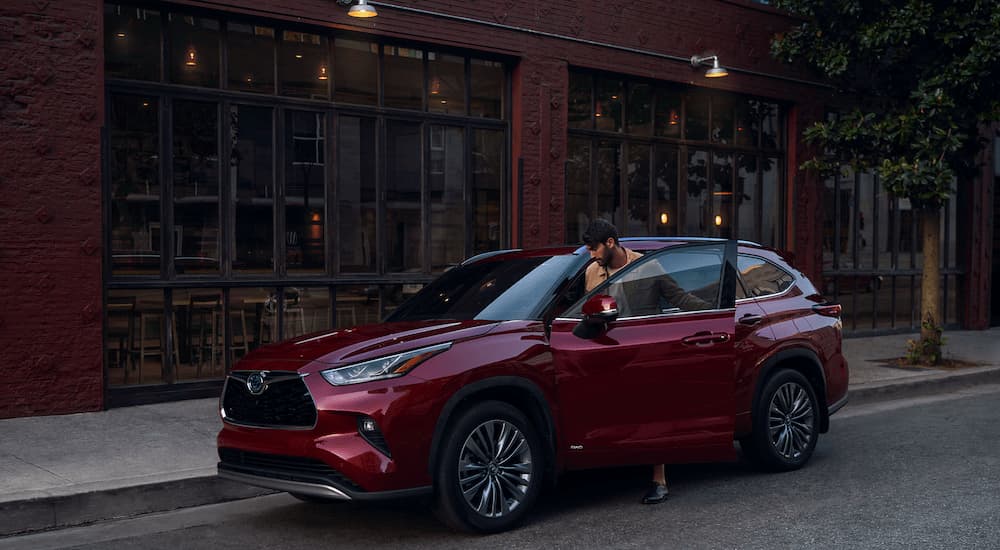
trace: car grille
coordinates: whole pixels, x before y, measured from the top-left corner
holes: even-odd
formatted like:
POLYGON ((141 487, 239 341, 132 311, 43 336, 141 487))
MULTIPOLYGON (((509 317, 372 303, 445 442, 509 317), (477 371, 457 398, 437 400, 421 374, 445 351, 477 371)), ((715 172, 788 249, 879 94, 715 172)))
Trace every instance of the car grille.
POLYGON ((257 372, 233 372, 226 383, 222 401, 222 406, 226 420, 233 423, 252 426, 279 428, 310 428, 315 425, 317 417, 316 409, 308 390, 299 374, 292 372, 272 372, 266 372, 265 380, 268 387, 259 395, 252 394, 247 387, 247 378, 257 372))
POLYGON ((258 453, 229 448, 220 448, 219 453, 221 465, 231 470, 269 478, 308 483, 333 484, 358 493, 364 490, 342 474, 325 463, 315 459, 258 453))

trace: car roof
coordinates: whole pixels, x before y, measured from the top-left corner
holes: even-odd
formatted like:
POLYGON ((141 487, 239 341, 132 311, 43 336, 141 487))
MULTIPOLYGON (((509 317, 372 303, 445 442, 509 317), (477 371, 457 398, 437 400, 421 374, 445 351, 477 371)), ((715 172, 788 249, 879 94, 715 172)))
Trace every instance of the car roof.
MULTIPOLYGON (((517 258, 544 257, 564 255, 586 255, 588 251, 585 245, 556 245, 527 249, 506 249, 487 252, 469 258, 460 265, 467 265, 472 263, 490 259, 498 261, 517 258)), ((684 244, 699 243, 725 243, 728 239, 708 237, 667 237, 652 236, 648 237, 628 237, 619 239, 620 242, 625 243, 628 248, 640 251, 646 251, 684 244)), ((737 241, 741 247, 750 247, 762 250, 771 250, 758 243, 744 240, 737 241)))

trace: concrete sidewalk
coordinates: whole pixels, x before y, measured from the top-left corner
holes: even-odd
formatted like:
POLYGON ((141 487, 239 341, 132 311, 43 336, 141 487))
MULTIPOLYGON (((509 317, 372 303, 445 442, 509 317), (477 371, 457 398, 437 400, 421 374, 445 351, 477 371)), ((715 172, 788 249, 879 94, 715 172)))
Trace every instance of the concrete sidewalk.
MULTIPOLYGON (((0 536, 82 524, 102 520, 250 497, 271 491, 218 479, 215 474, 216 456, 215 436, 221 426, 215 398, 115 409, 101 412, 0 420, 0 536)), ((946 357, 977 363, 982 366, 959 369, 902 369, 887 366, 877 361, 902 356, 909 334, 847 339, 843 345, 851 373, 851 404, 950 391, 972 385, 1000 381, 1000 328, 986 331, 957 331, 947 333, 946 357)))

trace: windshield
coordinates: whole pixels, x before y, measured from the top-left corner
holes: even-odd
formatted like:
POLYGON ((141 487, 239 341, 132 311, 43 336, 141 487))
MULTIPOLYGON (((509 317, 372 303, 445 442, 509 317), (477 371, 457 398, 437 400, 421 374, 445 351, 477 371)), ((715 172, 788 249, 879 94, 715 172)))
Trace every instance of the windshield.
POLYGON ((494 261, 483 261, 449 270, 399 307, 386 322, 445 319, 466 320, 505 320, 528 319, 536 317, 541 306, 547 303, 560 284, 568 277, 576 274, 572 267, 581 262, 581 258, 572 255, 533 257, 494 261))

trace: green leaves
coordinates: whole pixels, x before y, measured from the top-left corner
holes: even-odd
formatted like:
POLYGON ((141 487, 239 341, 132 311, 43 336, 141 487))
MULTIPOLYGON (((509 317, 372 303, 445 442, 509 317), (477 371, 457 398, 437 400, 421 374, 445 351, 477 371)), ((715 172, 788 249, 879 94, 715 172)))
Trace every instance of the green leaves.
POLYGON ((978 148, 978 123, 1000 119, 1000 15, 1000 2, 975 0, 775 0, 775 6, 805 17, 806 21, 772 41, 772 55, 784 61, 806 63, 834 84, 857 108, 804 130, 804 138, 823 153, 802 165, 828 176, 844 166, 877 172, 888 189, 922 207, 936 208, 946 200, 955 180, 970 177, 978 148))

